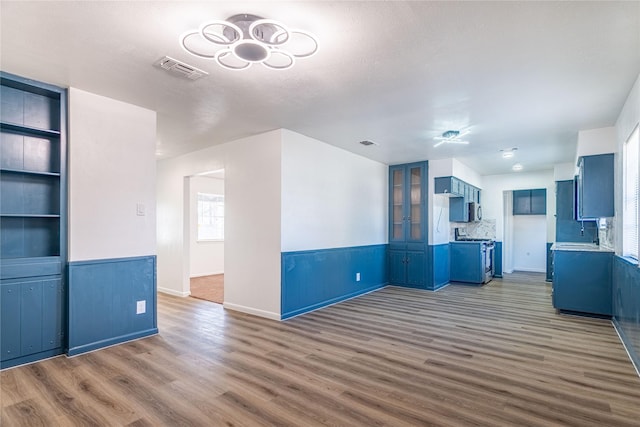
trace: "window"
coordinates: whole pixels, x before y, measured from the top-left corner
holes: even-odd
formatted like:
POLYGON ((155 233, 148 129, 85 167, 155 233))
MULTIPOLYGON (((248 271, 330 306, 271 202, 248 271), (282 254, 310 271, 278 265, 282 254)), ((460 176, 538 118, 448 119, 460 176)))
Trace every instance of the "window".
POLYGON ((638 259, 638 228, 639 204, 638 202, 640 189, 639 186, 639 163, 640 127, 636 127, 631 135, 624 145, 623 159, 623 236, 622 255, 638 259))
POLYGON ((197 193, 197 200, 198 223, 197 236, 197 241, 210 240, 224 240, 224 196, 204 193, 197 193))

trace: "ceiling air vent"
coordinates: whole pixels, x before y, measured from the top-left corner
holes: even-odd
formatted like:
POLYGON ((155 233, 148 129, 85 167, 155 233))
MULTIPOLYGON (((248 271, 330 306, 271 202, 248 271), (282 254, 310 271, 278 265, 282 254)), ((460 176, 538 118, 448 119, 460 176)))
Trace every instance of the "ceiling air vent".
POLYGON ((186 78, 192 80, 196 80, 209 74, 202 70, 190 65, 167 56, 166 56, 152 64, 155 66, 163 69, 176 76, 186 78))
POLYGON ((372 141, 368 140, 363 140, 358 142, 360 143, 360 144, 365 146, 378 145, 378 144, 372 141))

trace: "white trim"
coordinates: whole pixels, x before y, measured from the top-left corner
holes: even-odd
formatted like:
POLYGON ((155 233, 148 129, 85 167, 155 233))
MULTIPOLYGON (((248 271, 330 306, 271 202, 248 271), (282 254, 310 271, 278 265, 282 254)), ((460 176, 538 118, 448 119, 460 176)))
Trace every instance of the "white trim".
POLYGON ((158 287, 157 290, 159 292, 175 296, 182 297, 187 297, 190 295, 190 291, 184 292, 180 292, 173 289, 161 287, 158 287))
POLYGON ((355 295, 346 299, 341 300, 334 302, 330 304, 321 306, 308 311, 303 312, 287 318, 285 319, 279 319, 283 321, 287 321, 296 317, 303 315, 335 305, 344 302, 375 292, 379 291, 389 286, 396 286, 387 284, 379 288, 374 289, 364 293, 355 295))
POLYGON ((224 271, 220 271, 218 272, 211 272, 194 274, 190 275, 190 278, 195 278, 208 276, 215 275, 219 275, 224 274, 224 271))
POLYGON ((281 321, 281 315, 278 313, 271 312, 241 305, 226 302, 223 303, 223 308, 231 310, 245 313, 273 320, 281 321))
POLYGON ((546 273, 546 269, 527 268, 523 268, 515 267, 515 265, 513 269, 510 273, 509 271, 509 275, 515 271, 527 272, 542 273, 546 273))
POLYGON ((638 367, 635 363, 633 358, 632 358, 628 348, 627 347, 616 325, 615 321, 611 320, 611 323, 614 328, 615 331, 618 336, 621 343, 622 343, 623 347, 625 350, 629 359, 630 359, 631 363, 635 370, 637 375, 640 377, 640 367, 638 367))

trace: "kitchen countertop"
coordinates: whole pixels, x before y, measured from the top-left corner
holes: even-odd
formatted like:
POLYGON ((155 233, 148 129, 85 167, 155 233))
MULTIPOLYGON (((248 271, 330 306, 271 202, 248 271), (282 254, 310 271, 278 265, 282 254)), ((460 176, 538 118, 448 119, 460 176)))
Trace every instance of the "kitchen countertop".
POLYGON ((614 249, 603 246, 597 245, 594 243, 584 243, 562 242, 558 242, 551 245, 551 250, 568 251, 578 251, 601 252, 614 252, 614 249))

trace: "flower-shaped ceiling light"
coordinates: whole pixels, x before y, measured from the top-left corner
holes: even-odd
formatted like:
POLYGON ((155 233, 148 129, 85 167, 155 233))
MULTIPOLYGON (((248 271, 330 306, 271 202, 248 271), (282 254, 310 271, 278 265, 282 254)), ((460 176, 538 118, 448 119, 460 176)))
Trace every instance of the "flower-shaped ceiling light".
POLYGON ((189 53, 200 58, 215 60, 222 67, 234 70, 241 70, 249 68, 253 63, 261 63, 268 68, 275 69, 287 69, 293 67, 296 58, 306 58, 316 53, 318 49, 318 40, 311 34, 302 30, 289 29, 283 24, 277 21, 247 14, 241 14, 230 17, 227 21, 217 20, 206 22, 197 30, 189 31, 180 37, 181 46, 189 53))

